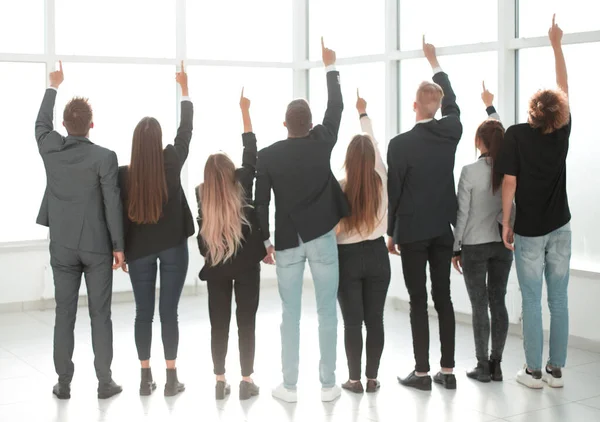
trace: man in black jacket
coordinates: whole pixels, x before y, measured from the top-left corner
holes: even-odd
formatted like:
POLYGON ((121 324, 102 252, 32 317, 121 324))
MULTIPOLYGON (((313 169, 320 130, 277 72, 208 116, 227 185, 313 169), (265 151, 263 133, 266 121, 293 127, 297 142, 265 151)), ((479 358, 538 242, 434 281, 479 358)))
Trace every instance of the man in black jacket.
POLYGON ((453 236, 451 225, 456 225, 457 205, 453 173, 457 146, 462 134, 462 130, 456 98, 447 75, 442 71, 437 60, 434 46, 426 43, 423 37, 423 51, 434 71, 433 82, 422 82, 418 89, 414 106, 417 124, 408 132, 398 135, 390 141, 388 152, 388 192, 389 196, 388 227, 388 248, 391 254, 401 254, 405 282, 410 298, 410 313, 414 352, 416 363, 415 370, 406 378, 398 380, 404 385, 430 391, 432 382, 429 374, 429 344, 428 303, 426 285, 426 268, 429 263, 433 299, 439 320, 441 348, 441 371, 434 377, 434 381, 450 389, 456 388, 456 380, 453 374, 455 343, 455 325, 454 312, 450 294, 450 269, 453 250, 453 236), (434 118, 441 105, 442 118, 438 120, 434 118))
POLYGON ((335 52, 325 47, 322 40, 322 54, 327 73, 327 82, 329 98, 323 124, 312 127, 312 113, 306 100, 294 100, 288 106, 284 123, 288 131, 288 139, 276 143, 260 151, 258 156, 255 204, 264 238, 268 248, 268 255, 264 262, 273 263, 276 248, 278 284, 283 310, 281 329, 283 384, 273 390, 273 396, 288 402, 295 402, 299 365, 299 331, 303 275, 306 261, 309 263, 314 282, 319 320, 319 339, 321 358, 319 369, 322 388, 321 397, 323 401, 332 401, 340 395, 340 388, 335 385, 336 346, 337 340, 337 314, 336 303, 339 275, 337 246, 334 228, 343 216, 348 215, 349 209, 346 199, 330 168, 330 157, 337 140, 343 105, 338 73, 333 67, 335 63, 335 52), (275 196, 275 247, 270 245, 269 210, 272 189, 275 196))

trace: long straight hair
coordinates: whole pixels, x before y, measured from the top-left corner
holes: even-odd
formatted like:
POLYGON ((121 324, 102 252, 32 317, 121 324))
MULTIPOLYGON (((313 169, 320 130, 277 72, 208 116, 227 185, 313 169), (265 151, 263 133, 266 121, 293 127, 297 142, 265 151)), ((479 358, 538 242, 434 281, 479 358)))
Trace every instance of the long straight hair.
POLYGON ((487 162, 491 165, 492 179, 492 190, 494 194, 500 189, 503 179, 503 175, 495 170, 496 159, 500 151, 504 138, 505 130, 501 122, 494 119, 488 119, 481 123, 476 132, 476 139, 480 139, 488 151, 489 155, 487 162))
POLYGON ((198 194, 201 199, 201 209, 203 222, 200 231, 201 236, 208 250, 206 258, 209 265, 213 266, 231 259, 238 251, 243 241, 242 226, 249 224, 243 209, 249 205, 245 202, 243 186, 235 178, 235 165, 227 155, 220 153, 209 156, 204 169, 204 183, 200 185, 198 194))
POLYGON ((131 160, 128 171, 128 204, 127 215, 132 222, 140 224, 157 224, 162 214, 163 205, 168 201, 168 194, 164 163, 161 126, 155 118, 145 117, 139 122, 134 131, 132 145, 131 160))
POLYGON ((381 203, 382 180, 375 170, 376 151, 371 140, 367 135, 356 135, 349 144, 345 160, 346 180, 344 190, 350 205, 351 214, 347 217, 343 218, 340 224, 340 231, 347 233, 357 233, 361 235, 371 233, 379 223, 378 214, 381 203))

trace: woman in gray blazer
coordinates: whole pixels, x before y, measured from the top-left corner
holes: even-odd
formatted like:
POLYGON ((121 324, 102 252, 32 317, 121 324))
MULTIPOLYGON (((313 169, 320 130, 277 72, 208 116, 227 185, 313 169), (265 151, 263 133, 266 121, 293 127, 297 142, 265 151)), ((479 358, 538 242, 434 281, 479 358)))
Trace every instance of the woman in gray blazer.
POLYGON ((495 171, 494 162, 504 138, 504 129, 493 106, 493 95, 483 86, 482 98, 490 118, 478 127, 475 138, 475 144, 481 155, 475 163, 463 167, 458 187, 458 212, 455 238, 453 264, 456 270, 463 274, 472 306, 473 325, 477 362, 477 366, 467 373, 468 377, 484 382, 502 381, 502 373, 500 364, 508 330, 508 314, 505 302, 506 289, 513 258, 512 252, 504 246, 501 235, 502 207, 501 186, 503 176, 495 171), (492 348, 491 355, 488 355, 488 345, 491 330, 492 348), (488 315, 488 306, 491 314, 491 327, 488 315))

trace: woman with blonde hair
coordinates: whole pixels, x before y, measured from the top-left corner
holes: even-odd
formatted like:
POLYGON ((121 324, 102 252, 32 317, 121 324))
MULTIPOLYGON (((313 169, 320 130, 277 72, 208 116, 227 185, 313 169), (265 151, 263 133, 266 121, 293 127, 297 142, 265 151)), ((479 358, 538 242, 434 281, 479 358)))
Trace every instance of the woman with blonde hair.
POLYGON ((338 298, 344 321, 344 338, 350 378, 341 387, 355 393, 362 393, 364 389, 361 380, 361 360, 363 347, 362 326, 364 321, 367 330, 366 347, 366 363, 367 392, 376 392, 380 385, 377 379, 379 365, 384 343, 383 312, 391 275, 389 255, 384 238, 387 228, 387 172, 373 134, 371 121, 366 112, 367 102, 357 94, 357 109, 364 134, 354 136, 348 147, 345 162, 346 178, 339 182, 348 199, 351 211, 351 215, 342 219, 339 225, 337 237, 340 274, 338 298))
POLYGON ((200 279, 207 281, 209 313, 211 325, 211 348, 216 381, 215 396, 218 401, 223 399, 231 392, 225 377, 225 362, 228 344, 232 294, 235 290, 237 323, 242 380, 239 386, 239 396, 242 401, 258 395, 259 389, 252 380, 255 349, 255 320, 259 299, 260 277, 260 262, 267 254, 253 206, 252 192, 257 158, 257 141, 252 129, 249 111, 250 101, 244 97, 243 90, 240 102, 244 126, 242 167, 237 169, 231 159, 223 153, 213 154, 207 160, 204 172, 204 182, 196 190, 198 205, 198 243, 200 251, 205 260, 205 264, 200 273, 200 279))

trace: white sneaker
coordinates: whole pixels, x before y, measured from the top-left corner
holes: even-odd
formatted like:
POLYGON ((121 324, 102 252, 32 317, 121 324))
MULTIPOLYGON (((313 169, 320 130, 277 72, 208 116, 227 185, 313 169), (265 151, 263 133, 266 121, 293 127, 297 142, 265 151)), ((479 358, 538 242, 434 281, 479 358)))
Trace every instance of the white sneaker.
POLYGON ((272 396, 278 399, 289 403, 293 403, 297 402, 297 394, 296 390, 292 390, 288 389, 282 384, 281 384, 272 390, 272 396))
POLYGON ((333 401, 339 397, 340 397, 341 393, 341 389, 339 386, 335 385, 331 388, 322 388, 321 391, 321 400, 324 402, 329 402, 333 401))
POLYGON ((542 376, 542 380, 547 383, 549 387, 556 388, 560 388, 564 387, 564 381, 562 377, 562 372, 561 368, 553 368, 550 374, 547 369, 543 371, 542 376))
POLYGON ((535 371, 531 374, 527 373, 526 366, 518 372, 516 377, 516 381, 521 384, 529 388, 534 389, 543 389, 543 384, 541 371, 535 371))

